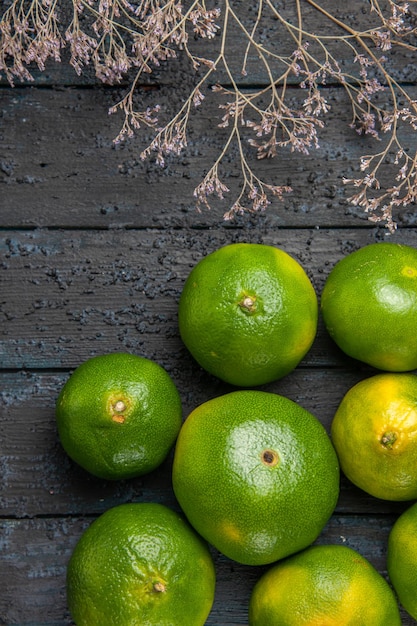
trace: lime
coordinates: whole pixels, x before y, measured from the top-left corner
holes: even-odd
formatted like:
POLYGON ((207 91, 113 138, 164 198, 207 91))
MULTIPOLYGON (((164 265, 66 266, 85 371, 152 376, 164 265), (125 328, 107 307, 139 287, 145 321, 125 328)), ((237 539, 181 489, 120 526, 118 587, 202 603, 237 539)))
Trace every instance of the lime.
POLYGON ((235 561, 251 565, 270 563, 304 548, 316 539, 334 510, 339 494, 339 467, 336 454, 324 427, 312 414, 291 400, 276 394, 260 391, 240 390, 209 400, 195 409, 184 422, 177 440, 173 466, 173 488, 180 505, 194 528, 221 552, 235 561))
POLYGON ((213 562, 207 546, 180 515, 163 505, 155 503, 121 504, 106 511, 89 526, 76 545, 69 562, 67 572, 67 599, 71 615, 77 626, 203 626, 210 612, 214 600, 215 574, 213 562))
POLYGON ((382 373, 366 379, 353 386, 344 396, 334 416, 331 427, 331 436, 344 474, 357 486, 373 496, 387 500, 399 501, 417 498, 417 377, 410 373, 382 373))
POLYGON ((321 309, 326 327, 330 335, 339 347, 348 355, 379 369, 390 371, 408 371, 417 368, 417 250, 412 247, 394 243, 383 242, 368 245, 348 255, 337 263, 327 278, 321 297, 321 309))
POLYGON ((286 559, 275 565, 264 574, 255 585, 250 599, 249 616, 249 626, 283 625, 288 626, 401 626, 400 614, 395 596, 387 582, 367 559, 351 548, 340 545, 316 545, 286 559))
POLYGON ((179 304, 179 327, 182 340, 192 355, 203 368, 220 379, 237 386, 257 386, 285 376, 295 368, 310 348, 315 337, 317 327, 318 305, 315 291, 307 275, 299 263, 283 250, 268 245, 239 243, 225 246, 204 257, 192 270, 184 285, 179 304))
POLYGON ((388 539, 387 560, 387 568, 390 580, 401 604, 412 617, 417 621, 417 503, 415 503, 399 516, 392 528, 388 539))
POLYGON ((107 479, 117 479, 128 478, 149 472, 161 464, 174 444, 182 422, 182 410, 180 396, 168 373, 156 363, 146 358, 125 353, 115 353, 91 358, 83 363, 74 371, 61 390, 56 405, 56 417, 60 440, 67 454, 82 467, 96 476, 107 479))

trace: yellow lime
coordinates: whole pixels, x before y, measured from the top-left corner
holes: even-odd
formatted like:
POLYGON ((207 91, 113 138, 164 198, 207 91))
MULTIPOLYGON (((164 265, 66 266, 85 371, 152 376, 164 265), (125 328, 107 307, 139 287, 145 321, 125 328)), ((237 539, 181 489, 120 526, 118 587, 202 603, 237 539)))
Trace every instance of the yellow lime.
POLYGON ((337 452, 342 470, 353 483, 368 493, 381 499, 402 501, 417 498, 417 377, 410 373, 382 373, 359 382, 346 393, 335 414, 331 427, 332 440, 337 452))
POLYGON ((379 369, 390 371, 407 371, 417 368, 417 250, 409 246, 393 243, 382 242, 368 245, 348 255, 337 263, 326 280, 321 299, 321 308, 325 324, 330 335, 339 347, 348 355, 379 369))
POLYGON ((83 363, 74 371, 61 390, 56 405, 56 419, 61 442, 68 455, 86 470, 99 477, 107 479, 117 479, 128 478, 149 472, 161 464, 174 444, 182 422, 182 410, 180 397, 175 385, 166 371, 156 363, 146 358, 125 353, 115 353, 91 358, 83 363))
POLYGON ((208 548, 202 540, 177 513, 161 504, 151 503, 122 504, 108 510, 92 523, 80 538, 69 561, 67 573, 67 599, 71 615, 77 626, 203 626, 210 612, 214 600, 215 580, 215 570, 208 548))
POLYGON ((242 563, 256 565, 270 563, 304 548, 315 540, 332 514, 338 498, 339 488, 339 467, 336 454, 325 429, 316 417, 294 402, 280 395, 259 391, 241 390, 212 399, 196 408, 184 422, 177 440, 173 466, 173 488, 180 505, 194 528, 208 541, 228 557, 242 563))
POLYGON ((387 582, 371 563, 356 551, 346 546, 338 545, 316 545, 286 559, 275 565, 262 576, 254 587, 250 600, 249 617, 249 626, 401 626, 399 608, 394 594, 387 582))
POLYGON ((184 343, 197 362, 206 370, 225 381, 238 386, 257 386, 285 376, 296 367, 310 348, 315 337, 317 327, 318 305, 315 291, 306 273, 299 263, 283 250, 268 245, 239 243, 225 246, 204 257, 193 269, 186 280, 179 303, 179 328, 184 343))
POLYGON ((400 602, 407 612, 417 621, 417 502, 403 512, 394 524, 389 536, 387 554, 387 568, 390 580, 395 590, 400 602))

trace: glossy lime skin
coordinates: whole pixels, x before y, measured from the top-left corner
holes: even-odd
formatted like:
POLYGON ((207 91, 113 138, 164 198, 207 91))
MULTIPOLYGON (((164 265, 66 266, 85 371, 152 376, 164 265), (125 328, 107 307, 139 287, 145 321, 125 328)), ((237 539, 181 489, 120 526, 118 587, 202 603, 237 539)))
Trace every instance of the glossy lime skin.
POLYGON ((405 501, 417 498, 417 376, 412 373, 395 373, 383 372, 367 378, 359 382, 348 390, 338 406, 331 425, 331 438, 338 455, 342 470, 349 480, 361 489, 373 496, 381 499, 393 501, 405 501))
POLYGON ((160 465, 171 450, 182 423, 182 407, 179 393, 169 375, 161 366, 147 358, 127 353, 115 353, 94 357, 84 362, 74 371, 61 390, 56 405, 56 416, 58 431, 63 448, 72 459, 93 475, 106 479, 124 479, 148 473, 160 465))
POLYGON ((71 615, 77 626, 203 626, 210 612, 214 600, 215 582, 214 565, 207 546, 180 515, 163 505, 155 503, 135 503, 119 505, 108 510, 93 522, 80 538, 69 561, 67 572, 67 600, 71 615))
POLYGON ((317 331, 318 305, 316 293, 306 273, 299 263, 283 250, 262 244, 236 243, 220 248, 205 257, 193 268, 184 285, 179 304, 179 327, 182 340, 195 359, 204 369, 221 379, 236 386, 256 386, 284 377, 296 367, 311 347, 317 331), (253 302, 252 306, 245 306, 245 301, 253 302))
POLYGON ((392 528, 388 539, 387 558, 387 568, 390 580, 394 588, 400 602, 407 612, 417 621, 417 503, 415 503, 399 516, 392 528))
POLYGON ((241 390, 215 398, 199 406, 185 420, 177 440, 173 466, 173 486, 176 497, 190 522, 203 537, 229 558, 245 564, 258 565, 270 563, 304 548, 315 540, 332 514, 338 498, 339 488, 339 466, 336 454, 324 427, 312 414, 287 398, 267 392, 241 390))
POLYGON ((372 565, 369 561, 356 551, 344 545, 315 545, 273 566, 258 580, 251 595, 249 610, 249 626, 283 625, 288 626, 402 626, 398 605, 395 596, 387 582, 372 565))
POLYGON ((325 324, 330 335, 339 347, 349 356, 364 362, 376 368, 389 371, 408 371, 417 368, 417 250, 410 246, 387 242, 381 242, 365 246, 343 258, 333 268, 326 281, 321 298, 321 310, 325 324))

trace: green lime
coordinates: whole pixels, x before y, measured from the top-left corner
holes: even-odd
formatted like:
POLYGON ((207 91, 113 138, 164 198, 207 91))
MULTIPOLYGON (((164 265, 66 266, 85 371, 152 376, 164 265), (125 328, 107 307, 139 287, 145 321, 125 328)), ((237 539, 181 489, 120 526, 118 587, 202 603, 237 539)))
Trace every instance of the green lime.
POLYGON ((335 507, 339 492, 339 467, 336 453, 322 424, 309 412, 294 402, 280 395, 259 391, 241 390, 212 399, 196 408, 184 422, 176 443, 173 467, 173 488, 179 503, 193 527, 221 552, 235 561, 251 565, 270 563, 304 548, 315 540, 329 519, 335 507))
POLYGON ((316 293, 306 273, 299 263, 283 250, 268 245, 239 243, 225 246, 203 258, 193 269, 186 280, 179 302, 179 326, 182 340, 195 359, 203 368, 226 382, 239 386, 256 386, 281 378, 293 370, 303 358, 312 345, 317 329, 318 306, 316 293))
POLYGON ((56 419, 61 442, 68 455, 82 467, 96 476, 107 479, 123 479, 147 473, 159 466, 168 454, 174 443, 182 423, 182 408, 179 393, 167 372, 156 363, 146 358, 125 353, 115 353, 91 358, 83 363, 74 371, 61 390, 56 405, 56 419))
POLYGON ((276 564, 263 575, 255 585, 250 599, 249 618, 250 626, 393 626, 401 626, 400 614, 395 596, 387 582, 368 560, 350 547, 339 545, 315 545, 276 564))
POLYGON ((379 369, 390 371, 408 371, 417 368, 417 250, 412 247, 395 243, 381 242, 366 246, 348 255, 337 263, 328 277, 323 290, 321 300, 321 308, 325 324, 330 335, 339 347, 348 355, 379 369))
POLYGON ((387 553, 387 568, 389 577, 400 602, 406 611, 417 621, 417 503, 415 503, 401 514, 394 524, 389 535, 387 553))
POLYGON ((352 387, 344 396, 335 414, 331 427, 331 436, 344 474, 357 486, 375 497, 395 501, 417 499, 417 375, 406 373, 382 373, 363 380, 352 387))
POLYGON ((180 515, 163 505, 154 503, 136 503, 120 505, 106 511, 89 526, 76 545, 69 562, 67 572, 67 599, 71 615, 77 626, 203 626, 210 612, 214 600, 215 574, 213 562, 207 546, 180 515))

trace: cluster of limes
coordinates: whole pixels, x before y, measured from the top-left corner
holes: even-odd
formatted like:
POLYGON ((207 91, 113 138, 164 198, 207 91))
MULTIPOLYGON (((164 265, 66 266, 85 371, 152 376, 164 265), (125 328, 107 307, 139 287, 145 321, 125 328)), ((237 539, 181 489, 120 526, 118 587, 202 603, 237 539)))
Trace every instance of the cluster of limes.
MULTIPOLYGON (((200 404, 183 422, 180 395, 170 376, 160 365, 141 356, 119 353, 93 357, 79 366, 61 389, 56 408, 57 425, 63 447, 72 458, 92 474, 105 479, 126 479, 157 469, 175 444, 171 483, 181 512, 156 503, 121 504, 108 510, 89 526, 77 544, 68 565, 67 594, 70 611, 77 626, 134 626, 203 626, 211 610, 215 592, 215 568, 208 543, 234 561, 251 565, 274 564, 260 577, 251 595, 248 618, 251 626, 320 624, 394 626, 401 624, 398 603, 391 586, 363 556, 344 545, 313 545, 337 506, 340 468, 352 482, 375 497, 394 500, 417 499, 417 378, 410 371, 417 367, 417 249, 392 243, 371 244, 345 257, 332 269, 322 292, 321 307, 324 323, 335 343, 348 355, 386 372, 365 379, 349 390, 336 411, 329 436, 317 418, 298 404, 276 393, 250 389, 288 375, 306 355, 316 337, 319 307, 315 289, 301 265, 284 251, 268 245, 242 243, 225 246, 203 258, 191 271, 184 285, 179 304, 179 327, 182 340, 198 363, 207 371, 240 389, 200 404)), ((405 609, 417 620, 417 504, 409 508, 396 522, 389 537, 387 564, 390 581, 405 609)))

